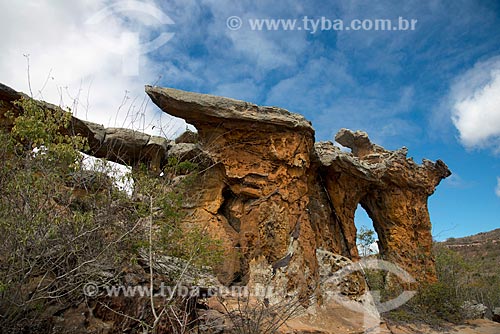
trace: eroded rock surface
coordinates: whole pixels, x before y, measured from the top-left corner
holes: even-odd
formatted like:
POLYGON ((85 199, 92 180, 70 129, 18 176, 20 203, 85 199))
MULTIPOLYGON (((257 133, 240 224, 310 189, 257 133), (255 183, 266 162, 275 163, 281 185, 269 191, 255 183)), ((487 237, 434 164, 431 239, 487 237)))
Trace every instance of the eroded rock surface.
MULTIPOLYGON (((139 165, 144 164, 153 170, 160 170, 165 163, 169 151, 174 143, 167 139, 162 137, 149 135, 141 132, 123 128, 106 128, 102 125, 82 120, 72 115, 70 127, 61 131, 69 135, 80 135, 88 139, 89 148, 85 153, 100 158, 105 158, 112 161, 134 167, 139 165)), ((6 116, 6 112, 11 111, 15 115, 19 114, 21 110, 19 106, 13 103, 22 98, 30 99, 27 95, 16 91, 0 83, 0 126, 9 129, 12 125, 10 119, 6 116)), ((36 101, 37 104, 55 113, 65 112, 58 106, 42 101, 36 101)))
POLYGON ((191 210, 190 220, 198 224, 208 224, 216 237, 222 237, 228 250, 228 257, 218 277, 226 284, 246 284, 249 280, 251 262, 256 267, 267 267, 276 278, 282 277, 282 284, 292 293, 306 294, 312 291, 317 280, 316 233, 308 213, 308 203, 310 159, 314 141, 314 131, 309 122, 299 115, 275 107, 261 107, 241 101, 162 88, 147 87, 146 91, 161 108, 172 115, 183 118, 198 129, 199 144, 209 153, 215 163, 214 167, 205 173, 205 180, 196 192, 200 194, 199 205, 191 210), (279 271, 287 274, 278 275, 279 271))
POLYGON ((371 142, 366 133, 342 129, 336 136, 337 142, 351 149, 352 153, 344 152, 330 142, 314 143, 314 131, 309 122, 299 115, 274 107, 261 107, 242 101, 164 88, 146 86, 146 92, 163 111, 186 120, 197 128, 201 147, 211 156, 215 164, 213 169, 204 175, 210 187, 202 187, 199 204, 191 209, 191 220, 199 224, 209 224, 216 235, 224 239, 230 254, 220 275, 225 284, 246 283, 253 268, 271 268, 274 280, 280 280, 280 272, 286 273, 280 285, 286 286, 286 290, 304 294, 313 290, 319 276, 317 249, 322 249, 358 260, 354 214, 359 203, 364 207, 372 219, 380 240, 381 252, 386 258, 399 264, 420 280, 433 281, 435 277, 433 261, 430 253, 432 240, 427 200, 441 180, 451 174, 443 161, 432 162, 425 159, 421 166, 406 157, 406 147, 396 151, 389 151, 371 142))
POLYGON ((330 142, 315 143, 315 151, 321 165, 319 172, 323 179, 343 231, 350 258, 354 259, 358 257, 356 245, 356 230, 354 226, 354 213, 359 203, 366 210, 372 221, 379 237, 379 247, 384 258, 399 264, 417 278, 421 280, 434 280, 435 276, 431 248, 432 244, 431 225, 427 204, 427 200, 441 180, 451 174, 446 165, 442 161, 432 162, 425 159, 421 165, 416 164, 411 158, 407 158, 407 149, 403 148, 395 151, 388 151, 377 145, 371 143, 366 133, 359 131, 353 132, 344 128, 335 136, 338 143, 351 149, 352 153, 344 152, 330 142))

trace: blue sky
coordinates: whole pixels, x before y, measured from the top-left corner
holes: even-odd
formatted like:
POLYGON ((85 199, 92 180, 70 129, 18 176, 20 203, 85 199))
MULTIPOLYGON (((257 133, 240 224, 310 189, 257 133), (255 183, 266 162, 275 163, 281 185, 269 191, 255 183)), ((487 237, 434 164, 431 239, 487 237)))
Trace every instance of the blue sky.
MULTIPOLYGON (((284 1, 272 3, 268 1, 190 0, 168 0, 128 2, 130 11, 120 11, 116 5, 124 1, 24 1, 17 4, 4 0, 0 0, 0 26, 8 33, 1 36, 0 81, 27 92, 27 62, 29 58, 31 86, 35 96, 72 107, 78 116, 111 126, 126 126, 150 132, 164 129, 163 134, 172 136, 186 126, 163 115, 144 98, 143 84, 152 84, 232 97, 264 105, 276 105, 304 115, 314 124, 317 140, 331 140, 341 127, 367 131, 372 140, 390 149, 408 146, 410 155, 420 162, 422 158, 444 159, 454 174, 439 186, 429 202, 434 235, 438 239, 464 236, 500 227, 500 1, 284 1), (357 19, 418 19, 414 31, 360 31, 251 30, 249 19, 294 19, 300 21, 306 16, 312 19, 340 19, 347 23, 357 19), (136 74, 124 73, 123 62, 131 62, 133 52, 163 33, 173 34, 169 40, 150 52, 140 51, 136 74), (105 8, 111 9, 105 21, 89 24, 89 19, 105 8), (242 28, 235 30, 228 29, 227 20, 231 15, 241 18, 242 28), (166 15, 170 21, 151 13, 151 8, 166 15)), ((357 216, 359 224, 370 225, 369 219, 361 213, 357 216)))

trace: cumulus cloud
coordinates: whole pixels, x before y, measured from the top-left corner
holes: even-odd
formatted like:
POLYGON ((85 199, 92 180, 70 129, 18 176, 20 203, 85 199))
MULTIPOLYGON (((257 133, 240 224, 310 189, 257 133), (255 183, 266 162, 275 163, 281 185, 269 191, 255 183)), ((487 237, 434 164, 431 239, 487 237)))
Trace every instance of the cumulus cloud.
MULTIPOLYGON (((151 33, 158 28, 158 24, 144 23, 148 3, 144 3, 139 11, 134 9, 134 1, 122 1, 122 5, 133 5, 122 8, 113 7, 112 2, 100 0, 80 0, 68 2, 60 1, 43 0, 39 1, 19 1, 3 6, 0 12, 0 28, 10 33, 0 34, 0 42, 2 49, 0 56, 0 75, 1 81, 17 90, 32 94, 36 98, 71 108, 78 117, 108 126, 125 127, 157 134, 168 124, 175 123, 179 126, 169 127, 171 132, 185 125, 156 110, 144 94, 144 84, 153 83, 158 79, 152 69, 156 68, 154 61, 145 54, 139 55, 137 73, 124 71, 128 61, 134 63, 134 57, 143 45, 150 40, 151 33), (100 11, 104 18, 97 17, 97 22, 90 21, 100 11), (104 8, 109 8, 108 12, 101 12, 104 8)), ((173 133, 165 133, 172 137, 173 133)), ((164 30, 170 30, 167 25, 164 30)))
POLYGON ((491 148, 495 153, 500 153, 500 55, 478 63, 471 69, 461 76, 456 79, 451 89, 450 100, 452 111, 452 121, 459 132, 461 143, 468 148, 491 148))
POLYGON ((495 189, 495 193, 499 198, 500 196, 500 177, 497 177, 497 185, 495 189))

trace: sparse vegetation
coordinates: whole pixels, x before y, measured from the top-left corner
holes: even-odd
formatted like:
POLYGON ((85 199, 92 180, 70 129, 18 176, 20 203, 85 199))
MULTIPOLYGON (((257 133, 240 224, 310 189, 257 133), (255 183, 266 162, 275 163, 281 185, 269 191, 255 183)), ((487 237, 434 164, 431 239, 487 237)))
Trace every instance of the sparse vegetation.
POLYGON ((424 322, 431 325, 437 326, 447 323, 461 323, 466 317, 466 311, 463 307, 467 302, 476 303, 482 303, 490 309, 500 306, 500 272, 497 265, 499 258, 495 251, 478 252, 472 248, 464 248, 460 253, 454 250, 456 247, 449 248, 449 244, 464 243, 458 239, 452 239, 442 243, 435 243, 433 252, 436 260, 437 282, 420 286, 417 295, 400 309, 389 312, 386 317, 393 321, 418 322, 424 322), (478 262, 477 255, 483 259, 478 262))
MULTIPOLYGON (((158 259, 176 260, 183 265, 206 269, 219 264, 223 257, 221 241, 212 239, 204 226, 186 226, 183 206, 189 193, 188 188, 195 183, 199 166, 193 162, 170 157, 160 175, 151 172, 144 166, 136 167, 129 177, 135 182, 131 195, 114 186, 109 165, 103 160, 89 171, 80 152, 88 147, 84 137, 63 135, 64 131, 70 124, 70 113, 60 110, 55 113, 44 109, 42 105, 31 99, 23 99, 15 104, 23 111, 19 116, 9 115, 13 127, 0 133, 1 146, 0 175, 0 233, 4 241, 0 244, 0 327, 2 332, 50 332, 53 324, 48 320, 56 314, 61 314, 75 305, 92 305, 101 312, 112 312, 131 333, 153 333, 157 332, 188 333, 196 323, 196 314, 192 314, 196 297, 180 298, 173 295, 160 301, 152 297, 158 289, 156 278, 179 283, 185 271, 158 273, 154 265, 158 259), (134 300, 143 307, 140 313, 101 294, 90 300, 81 291, 87 282, 95 282, 99 286, 122 283, 130 274, 137 274, 149 288, 148 298, 134 300)), ((462 247, 460 239, 449 239, 446 244, 436 244, 434 249, 439 282, 420 286, 418 295, 401 308, 388 314, 387 318, 393 321, 422 321, 435 325, 444 322, 459 322, 465 317, 461 306, 467 301, 477 301, 491 308, 500 305, 500 273, 497 268, 498 256, 497 239, 482 243, 473 238, 469 241, 482 247, 462 247)), ((236 333, 274 333, 300 306, 296 301, 269 306, 268 301, 252 301, 248 298, 236 300, 237 308, 226 308, 225 316, 236 333)), ((395 297, 405 288, 378 271, 366 270, 365 277, 371 289, 381 291, 382 302, 395 297)), ((361 227, 358 238, 364 256, 372 256, 369 248, 375 240, 373 231, 361 227)))
MULTIPOLYGON (((398 309, 388 312, 385 316, 389 321, 404 322, 423 322, 434 326, 438 326, 447 323, 461 323, 466 317, 466 313, 463 307, 467 302, 485 304, 490 310, 500 305, 500 271, 497 265, 500 259, 500 250, 495 245, 500 239, 500 229, 464 238, 450 238, 443 242, 435 242, 433 249, 438 281, 434 283, 421 284, 415 297, 398 309)), ((379 291, 381 303, 395 298, 405 290, 405 286, 392 276, 388 277, 386 272, 368 269, 364 271, 365 278, 371 291, 379 291)), ((358 244, 362 251, 362 256, 382 256, 369 254, 368 247, 374 242, 373 231, 361 226, 357 236, 358 244)))
MULTIPOLYGON (((16 104, 23 111, 19 116, 9 115, 13 125, 10 131, 1 131, 0 187, 3 193, 0 199, 0 232, 3 240, 0 246, 0 332, 11 333, 51 332, 50 317, 86 301, 82 288, 88 281, 101 285, 121 282, 124 272, 136 268, 139 251, 146 249, 151 259, 164 255, 183 259, 191 266, 216 265, 222 257, 220 244, 200 228, 186 228, 182 226, 182 200, 186 193, 185 185, 192 181, 196 165, 188 162, 178 162, 167 167, 163 178, 139 169, 133 172, 134 188, 132 197, 116 188, 111 180, 109 167, 104 160, 93 170, 85 169, 80 152, 87 147, 86 140, 79 136, 67 136, 60 130, 69 127, 71 114, 61 110, 56 115, 31 99, 23 99, 16 104), (172 179, 182 173, 182 179, 173 185, 172 179)), ((153 332, 171 322, 172 332, 181 327, 191 321, 187 300, 172 298, 165 300, 161 304, 151 301, 148 312, 140 314, 125 314, 123 309, 114 309, 116 304, 98 296, 96 302, 133 325, 137 332, 153 332)), ((149 266, 150 285, 153 290, 153 268, 149 266)))
POLYGON ((240 296, 235 302, 235 306, 231 308, 227 307, 223 301, 221 301, 226 313, 225 317, 230 321, 232 327, 229 333, 240 334, 271 334, 276 333, 283 324, 292 317, 299 314, 301 309, 301 305, 299 299, 295 298, 288 301, 283 301, 271 306, 267 300, 262 301, 256 300, 248 296, 240 296))

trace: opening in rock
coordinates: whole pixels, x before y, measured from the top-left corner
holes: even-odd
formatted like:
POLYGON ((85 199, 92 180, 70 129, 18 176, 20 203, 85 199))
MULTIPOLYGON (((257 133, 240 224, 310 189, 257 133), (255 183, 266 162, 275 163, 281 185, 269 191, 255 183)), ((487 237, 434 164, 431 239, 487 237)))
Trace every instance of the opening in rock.
POLYGON ((82 170, 85 171, 104 174, 111 178, 113 185, 130 196, 132 195, 134 187, 134 182, 131 176, 132 168, 128 166, 114 162, 105 160, 101 158, 97 158, 93 156, 82 153, 79 153, 83 156, 82 165, 82 170))
POLYGON ((235 195, 228 186, 223 191, 222 195, 223 195, 224 200, 219 210, 219 214, 223 215, 227 220, 229 224, 233 227, 236 232, 240 232, 240 219, 234 216, 231 209, 236 199, 236 195, 235 195))
MULTIPOLYGON (((241 256, 240 259, 240 270, 234 273, 233 276, 232 280, 229 284, 229 286, 239 286, 246 285, 248 282, 248 278, 245 273, 248 273, 248 265, 243 256, 241 256)), ((240 252, 241 248, 241 244, 238 242, 235 247, 236 251, 240 252)))
POLYGON ((365 210, 360 204, 356 210, 354 219, 357 232, 357 245, 358 251, 360 256, 364 257, 380 253, 379 252, 378 243, 379 238, 376 231, 373 225, 373 222, 365 210))

